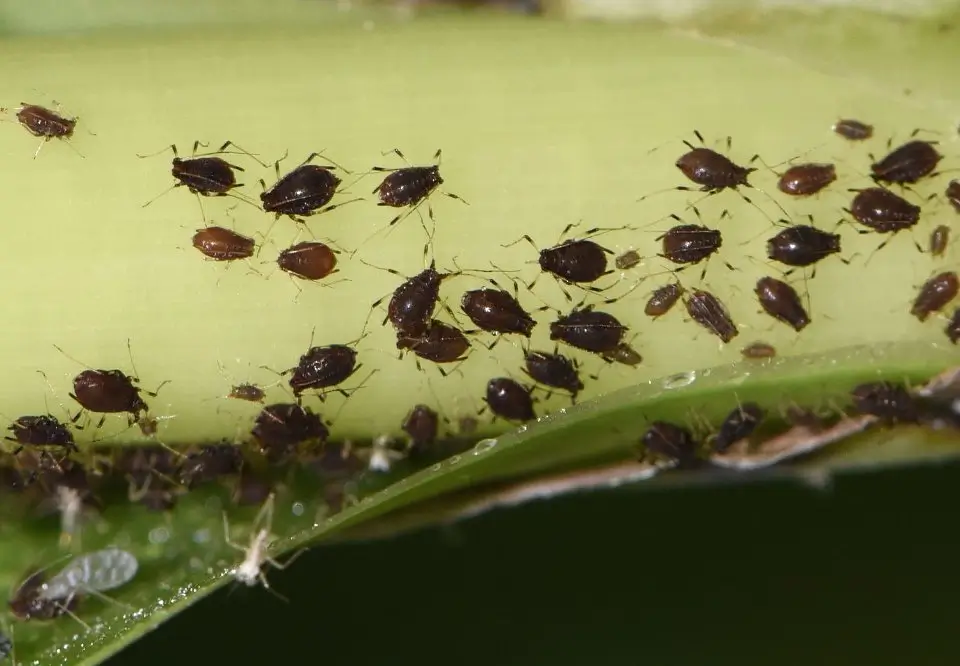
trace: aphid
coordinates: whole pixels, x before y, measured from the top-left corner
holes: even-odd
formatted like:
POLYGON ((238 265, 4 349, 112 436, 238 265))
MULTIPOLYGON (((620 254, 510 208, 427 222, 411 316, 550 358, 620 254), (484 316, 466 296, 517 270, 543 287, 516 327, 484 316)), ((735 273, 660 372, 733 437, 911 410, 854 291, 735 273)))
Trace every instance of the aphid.
MULTIPOLYGON (((398 215, 389 222, 387 226, 393 226, 419 207, 426 200, 429 217, 434 220, 433 211, 429 203, 429 197, 445 182, 439 173, 441 150, 437 150, 434 156, 435 164, 423 166, 410 166, 394 169, 374 166, 372 171, 390 172, 373 191, 379 198, 378 205, 399 208, 409 208, 405 213, 398 215)), ((467 203, 460 196, 446 192, 440 192, 446 196, 467 203)), ((407 160, 397 148, 391 151, 405 161, 407 160)))
POLYGON ((740 333, 725 306, 716 296, 704 290, 694 289, 688 297, 684 299, 684 304, 689 316, 697 323, 718 337, 723 343, 728 343, 740 333))
POLYGON ((337 261, 336 252, 324 243, 304 241, 296 244, 280 252, 277 261, 278 266, 286 272, 305 280, 320 280, 328 276, 336 271, 337 261))
POLYGON ((720 231, 699 225, 691 224, 682 224, 672 228, 656 239, 662 242, 662 252, 658 255, 678 264, 695 264, 706 259, 719 250, 722 245, 722 236, 720 231))
POLYGON ((818 262, 826 257, 841 252, 841 239, 839 234, 828 233, 810 225, 796 225, 785 228, 767 241, 767 254, 770 259, 794 267, 802 267, 809 266, 818 262))
POLYGON ((834 124, 832 129, 835 133, 848 140, 853 141, 860 141, 872 138, 874 129, 873 126, 854 119, 841 119, 834 124))
POLYGON ((890 425, 898 423, 919 423, 919 408, 915 399, 903 385, 882 381, 861 384, 855 387, 851 392, 854 407, 859 413, 871 415, 881 419, 890 425))
POLYGON ((673 282, 658 288, 653 292, 646 304, 644 309, 645 315, 655 318, 662 316, 670 311, 684 293, 684 287, 678 282, 673 282))
POLYGON ((84 554, 75 558, 61 571, 41 584, 38 594, 40 598, 52 601, 62 599, 70 600, 79 593, 101 593, 121 587, 134 578, 138 569, 138 561, 133 554, 115 547, 84 554))
POLYGON ((495 415, 506 420, 526 422, 536 419, 531 396, 531 391, 512 379, 504 377, 500 377, 489 380, 486 387, 486 394, 484 400, 495 415))
POLYGON ((953 344, 957 344, 960 339, 960 308, 957 308, 948 322, 944 330, 948 338, 953 344))
POLYGON ((302 217, 325 213, 344 204, 328 206, 343 181, 332 172, 338 166, 324 166, 311 164, 312 160, 323 155, 313 152, 300 165, 281 177, 279 169, 280 160, 275 161, 276 181, 268 190, 261 179, 261 184, 265 189, 260 195, 263 210, 268 213, 274 213, 277 219, 285 215, 298 222, 303 222, 302 217))
POLYGON ((960 212, 960 180, 953 180, 948 185, 945 192, 945 195, 950 203, 959 214, 960 212))
POLYGON ((224 443, 202 446, 199 450, 189 453, 180 465, 179 476, 180 482, 190 488, 200 484, 216 480, 220 477, 238 473, 243 465, 243 456, 241 448, 237 445, 224 443))
POLYGON ((79 599, 75 596, 69 599, 63 598, 54 600, 40 596, 40 590, 47 577, 42 570, 31 575, 18 586, 8 603, 11 614, 16 618, 23 621, 37 620, 48 621, 66 614, 72 614, 78 603, 79 599))
POLYGON ((59 108, 56 112, 42 106, 22 102, 16 113, 17 121, 32 135, 44 139, 34 154, 34 160, 44 145, 52 138, 67 139, 72 137, 77 123, 78 117, 68 118, 59 114, 59 108))
POLYGON ((236 145, 229 141, 225 142, 213 155, 196 156, 197 148, 204 145, 199 141, 195 141, 191 158, 180 158, 175 144, 169 147, 173 154, 171 174, 176 181, 173 187, 186 186, 190 192, 200 196, 225 196, 232 190, 242 186, 236 179, 236 171, 243 172, 243 168, 227 162, 215 154, 225 152, 228 147, 236 145))
POLYGON ((266 395, 264 389, 252 383, 241 383, 232 386, 226 397, 248 402, 263 403, 266 395))
POLYGON ((758 280, 754 291, 764 311, 772 317, 791 326, 795 331, 799 332, 809 324, 811 320, 803 305, 799 295, 794 288, 785 282, 769 277, 763 277, 758 280))
POLYGON ((279 461, 299 445, 310 442, 323 443, 329 436, 329 431, 319 415, 312 412, 309 407, 305 408, 295 403, 287 404, 282 403, 269 405, 263 408, 256 418, 251 434, 259 445, 261 452, 267 456, 268 460, 279 461))
POLYGON ((930 254, 936 257, 942 256, 945 252, 950 240, 950 228, 944 225, 939 225, 933 229, 930 236, 929 245, 929 250, 930 254))
POLYGON ((778 189, 785 194, 792 196, 809 196, 819 192, 834 182, 837 178, 835 165, 828 163, 806 163, 792 166, 781 175, 778 182, 778 189))
MULTIPOLYGON (((561 282, 567 284, 585 286, 612 272, 608 267, 607 255, 613 253, 589 238, 569 239, 549 248, 539 249, 531 237, 525 234, 515 241, 502 246, 509 247, 524 240, 539 252, 538 263, 541 271, 527 287, 531 290, 543 273, 550 273, 561 282)), ((578 224, 570 223, 560 234, 561 238, 578 224)), ((602 229, 593 227, 587 231, 587 236, 602 229)), ((585 288, 592 291, 601 291, 597 288, 586 286, 585 288)), ((563 291, 568 300, 573 300, 568 293, 563 291)))
POLYGON ((575 309, 567 315, 563 315, 550 324, 550 340, 558 340, 577 348, 601 354, 614 351, 621 343, 628 329, 615 317, 608 313, 595 310, 591 307, 575 309))
POLYGON ((771 358, 776 356, 776 349, 771 345, 761 341, 750 343, 750 344, 741 349, 741 353, 745 358, 752 359, 764 359, 771 358))
POLYGON ((725 418, 712 442, 714 452, 723 453, 732 445, 750 436, 759 425, 766 414, 765 410, 757 404, 752 402, 747 402, 740 405, 725 418))
MULTIPOLYGON (((675 166, 691 181, 701 186, 701 192, 715 193, 727 189, 736 189, 740 186, 751 187, 747 177, 757 169, 737 165, 728 157, 704 146, 696 147, 684 140, 685 145, 691 149, 676 161, 675 166)), ((702 144, 704 140, 699 132, 695 131, 697 137, 702 144)), ((728 150, 730 142, 728 137, 728 150)))
MULTIPOLYGON (((387 309, 387 313, 382 323, 385 325, 389 320, 399 335, 410 337, 416 337, 424 333, 428 327, 439 300, 439 291, 442 280, 460 273, 450 273, 442 274, 436 271, 435 262, 431 261, 430 267, 401 283, 392 294, 387 309)), ((373 303, 371 307, 375 308, 383 301, 385 297, 373 303)), ((393 274, 401 275, 392 269, 384 269, 393 274)))
POLYGON ((639 253, 635 250, 629 250, 617 256, 615 260, 615 265, 618 270, 628 270, 638 265, 642 259, 639 253))
POLYGON ((536 382, 549 387, 563 390, 570 393, 571 397, 575 402, 578 393, 584 389, 584 385, 580 377, 577 365, 573 360, 561 354, 536 351, 526 351, 524 357, 524 372, 536 382))
POLYGON ((90 496, 89 488, 81 490, 64 485, 56 485, 54 492, 54 501, 61 517, 61 530, 59 542, 62 547, 68 547, 72 542, 74 536, 80 533, 79 527, 84 507, 84 495, 90 496))
POLYGON ((418 404, 410 411, 404 419, 401 428, 409 437, 408 452, 413 457, 419 457, 428 453, 438 437, 439 425, 439 416, 437 412, 426 405, 418 404))
POLYGON ((420 358, 438 363, 451 363, 462 360, 470 347, 470 342, 461 330, 455 327, 438 320, 432 320, 426 330, 420 335, 410 335, 398 334, 397 341, 397 350, 411 350, 420 358))
POLYGON ((896 148, 880 160, 871 165, 872 179, 879 183, 913 184, 932 173, 943 156, 935 149, 935 143, 921 140, 912 140, 896 148))
POLYGON ((86 369, 76 376, 73 381, 73 392, 68 395, 85 409, 91 412, 106 414, 113 413, 127 413, 136 417, 142 412, 148 412, 148 406, 140 396, 141 389, 134 385, 138 380, 116 369, 110 370, 86 369))
POLYGON ((515 296, 502 289, 484 288, 465 292, 461 300, 461 309, 477 327, 485 331, 502 334, 518 334, 529 338, 537 322, 522 307, 515 296))
POLYGON ((632 347, 626 343, 620 343, 616 348, 603 354, 603 358, 608 361, 614 362, 633 367, 639 365, 643 360, 642 356, 632 347))
POLYGON ((253 239, 226 228, 217 226, 211 226, 196 231, 192 239, 193 246, 208 258, 218 261, 230 261, 248 258, 254 254, 256 244, 253 239))
POLYGON ((270 532, 273 517, 274 499, 275 495, 271 494, 258 513, 253 522, 253 533, 248 546, 242 546, 231 540, 229 522, 225 511, 223 514, 224 538, 227 545, 244 553, 244 558, 239 565, 234 568, 231 573, 237 581, 247 586, 255 586, 259 581, 266 589, 271 590, 262 567, 268 563, 275 568, 283 570, 295 559, 297 554, 290 558, 285 564, 281 564, 268 555, 268 541, 271 537, 270 532), (265 526, 259 529, 262 522, 265 526))
POLYGON ((870 228, 877 233, 894 233, 912 227, 918 223, 921 211, 920 207, 912 204, 891 191, 880 187, 861 189, 854 198, 849 209, 844 209, 860 223, 870 228))
POLYGON ((955 272, 949 271, 940 273, 926 281, 921 287, 911 309, 911 314, 921 321, 925 321, 931 313, 939 311, 955 298, 960 290, 960 280, 955 272))
POLYGON ((691 432, 684 428, 665 421, 653 421, 643 435, 641 441, 647 452, 677 463, 681 467, 689 467, 697 463, 696 454, 697 444, 691 432))
POLYGON ((78 451, 72 434, 66 426, 50 415, 42 415, 38 416, 22 416, 16 419, 7 429, 13 433, 13 437, 4 437, 8 441, 16 442, 19 446, 12 452, 15 456, 26 447, 48 447, 63 450, 69 453, 78 451))
MULTIPOLYGON (((335 344, 331 345, 312 347, 300 357, 297 366, 287 371, 292 374, 288 383, 297 398, 306 390, 335 387, 351 377, 363 364, 357 364, 357 351, 348 345, 335 344)), ((348 395, 342 389, 338 389, 344 396, 348 395)), ((317 394, 323 400, 324 392, 317 394)))

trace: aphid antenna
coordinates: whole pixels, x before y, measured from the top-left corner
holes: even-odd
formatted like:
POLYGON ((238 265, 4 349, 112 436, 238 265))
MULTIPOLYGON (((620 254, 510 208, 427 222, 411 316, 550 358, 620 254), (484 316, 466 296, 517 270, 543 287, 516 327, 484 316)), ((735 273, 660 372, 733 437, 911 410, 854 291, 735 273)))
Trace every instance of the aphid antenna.
MULTIPOLYGON (((255 154, 243 148, 231 140, 227 140, 217 150, 206 152, 197 152, 197 148, 201 147, 205 148, 209 147, 209 143, 205 143, 198 140, 194 142, 191 157, 200 157, 213 156, 223 154, 241 154, 250 157, 266 169, 269 165, 265 163, 255 154), (235 150, 227 150, 232 147, 235 150)), ((234 165, 229 165, 234 168, 243 171, 243 169, 234 165)), ((176 156, 176 150, 174 145, 172 147, 176 156)))

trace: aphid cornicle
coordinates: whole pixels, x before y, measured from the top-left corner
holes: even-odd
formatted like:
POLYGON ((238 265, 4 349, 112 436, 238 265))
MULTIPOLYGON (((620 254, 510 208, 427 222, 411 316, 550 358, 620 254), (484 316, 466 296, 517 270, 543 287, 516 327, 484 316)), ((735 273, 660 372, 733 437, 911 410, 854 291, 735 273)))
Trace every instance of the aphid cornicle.
POLYGON ((470 343, 468 339, 460 329, 438 320, 432 320, 424 332, 416 336, 398 334, 397 341, 397 349, 413 351, 415 355, 420 358, 440 364, 457 362, 466 358, 466 354, 470 347, 470 343))
POLYGON ((16 442, 18 445, 12 453, 16 455, 26 447, 47 447, 59 449, 68 452, 77 452, 78 450, 72 434, 65 425, 52 416, 48 415, 40 415, 36 416, 20 416, 7 429, 13 433, 12 437, 4 437, 8 441, 16 442))
POLYGON ((575 309, 567 315, 563 315, 550 324, 550 339, 563 342, 576 348, 600 354, 614 351, 621 343, 628 328, 611 314, 587 307, 582 309, 575 309))
MULTIPOLYGON (((357 351, 348 345, 334 344, 323 346, 312 347, 300 357, 297 366, 287 371, 292 373, 288 382, 295 396, 299 397, 305 390, 318 390, 337 386, 353 375, 363 364, 357 364, 357 351)), ((318 396, 323 399, 322 391, 318 396)))
POLYGON ((553 388, 564 390, 570 393, 571 397, 575 402, 578 393, 584 389, 584 385, 580 377, 577 365, 573 360, 559 353, 550 353, 539 351, 527 351, 524 356, 524 372, 537 383, 553 388))
POLYGON ((828 163, 808 163, 791 166, 781 175, 778 181, 778 189, 787 195, 799 197, 809 196, 817 193, 836 181, 837 177, 835 165, 828 163))
POLYGON ((251 433, 257 442, 262 453, 271 461, 281 460, 299 445, 312 442, 320 443, 325 442, 329 435, 329 431, 319 415, 312 412, 309 407, 303 407, 294 403, 287 404, 281 403, 269 405, 263 408, 256 418, 254 427, 251 433))
POLYGON ((956 272, 946 271, 936 275, 925 282, 921 287, 912 305, 911 314, 921 321, 925 321, 931 313, 941 310, 955 298, 960 290, 960 281, 956 272))
POLYGON ((647 316, 655 318, 662 316, 670 311, 684 293, 684 287, 678 282, 673 282, 655 289, 645 305, 644 312, 647 316))
POLYGON ((506 420, 525 422, 537 419, 531 396, 531 391, 512 379, 505 377, 500 377, 489 380, 486 387, 486 394, 484 400, 495 415, 506 420))
POLYGON ((484 288, 465 292, 461 299, 461 309, 477 327, 485 331, 502 334, 517 334, 529 338, 537 322, 522 307, 513 294, 501 289, 484 288))
POLYGON ((872 137, 874 130, 873 126, 858 120, 852 119, 840 119, 833 125, 832 130, 837 134, 850 141, 862 141, 872 137))
POLYGON ((304 241, 296 244, 280 252, 277 259, 278 266, 284 271, 301 279, 314 281, 323 279, 336 271, 337 261, 336 253, 326 244, 319 242, 304 241))
POLYGON ((919 423, 920 410, 916 400, 903 385, 881 381, 861 384, 856 387, 850 392, 854 407, 859 413, 871 415, 877 417, 890 425, 898 423, 919 423))
POLYGON ((911 227, 917 224, 920 218, 921 208, 913 204, 891 191, 880 187, 860 189, 851 203, 850 208, 846 210, 856 221, 878 233, 894 233, 911 227))
POLYGON ((695 289, 684 301, 685 307, 691 319, 718 337, 724 343, 728 343, 740 333, 726 308, 718 298, 705 290, 695 289))
POLYGON ((760 424, 767 413, 758 403, 748 402, 740 405, 725 418, 718 431, 711 441, 714 452, 723 453, 734 444, 749 437, 760 424))
POLYGON ((230 261, 248 258, 254 254, 256 244, 254 239, 247 237, 227 228, 216 226, 211 226, 196 231, 192 239, 193 247, 200 251, 205 256, 216 261, 230 261))
POLYGON ((690 431, 680 426, 664 421, 653 421, 640 439, 647 452, 669 460, 681 467, 690 467, 696 465, 697 461, 696 455, 697 443, 690 431))
POLYGON ((755 287, 755 293, 764 311, 772 317, 791 326, 797 333, 810 324, 810 317, 804 308, 800 297, 794 288, 785 282, 771 277, 763 277, 758 280, 755 287))
POLYGON ((329 211, 339 206, 327 206, 335 195, 342 181, 334 172, 335 166, 318 165, 310 163, 322 154, 316 152, 311 154, 300 165, 281 177, 279 170, 280 159, 275 164, 277 180, 269 189, 265 189, 260 195, 262 209, 268 213, 274 213, 276 218, 286 215, 296 221, 303 221, 297 218, 310 216, 329 211))
POLYGON ((912 140, 896 148, 881 159, 870 166, 873 179, 877 182, 896 184, 913 184, 932 173, 943 156, 935 149, 935 143, 921 140, 912 140))
POLYGON ((767 241, 767 254, 770 259, 794 267, 802 267, 809 266, 818 262, 826 257, 841 252, 841 239, 839 234, 828 233, 810 225, 796 225, 785 228, 767 241))

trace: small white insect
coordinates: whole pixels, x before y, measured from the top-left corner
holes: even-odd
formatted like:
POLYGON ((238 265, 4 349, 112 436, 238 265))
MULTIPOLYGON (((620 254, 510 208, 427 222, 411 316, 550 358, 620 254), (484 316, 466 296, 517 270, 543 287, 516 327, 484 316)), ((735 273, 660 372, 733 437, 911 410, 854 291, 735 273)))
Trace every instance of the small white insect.
POLYGON ((69 600, 80 593, 91 593, 106 599, 102 592, 120 587, 128 582, 135 576, 138 569, 138 562, 135 556, 128 552, 114 547, 81 555, 75 558, 57 574, 41 585, 38 596, 43 599, 60 601, 64 599, 69 600))
POLYGON ((255 518, 253 524, 254 532, 247 547, 238 544, 231 539, 229 523, 226 512, 223 513, 224 537, 227 545, 244 553, 244 559, 230 572, 237 581, 247 586, 254 586, 259 582, 266 589, 276 594, 269 585, 263 570, 264 564, 269 564, 276 569, 283 570, 293 562, 303 551, 294 554, 286 563, 282 564, 269 556, 268 551, 272 521, 275 495, 271 492, 255 518))
POLYGON ((61 525, 60 544, 63 549, 69 547, 73 541, 74 536, 77 536, 77 541, 79 545, 80 537, 79 523, 83 512, 83 503, 81 495, 77 490, 60 484, 56 489, 55 501, 61 517, 61 525))
POLYGON ((394 463, 401 460, 406 456, 403 452, 390 447, 394 440, 390 436, 382 435, 374 439, 371 449, 365 452, 368 457, 368 469, 372 472, 376 472, 385 473, 390 471, 394 463))

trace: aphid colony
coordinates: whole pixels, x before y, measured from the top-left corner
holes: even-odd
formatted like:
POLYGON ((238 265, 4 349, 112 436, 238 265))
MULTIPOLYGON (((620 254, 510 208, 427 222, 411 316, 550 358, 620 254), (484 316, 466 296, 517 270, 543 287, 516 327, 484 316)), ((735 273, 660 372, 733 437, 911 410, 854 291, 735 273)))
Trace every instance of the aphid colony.
MULTIPOLYGON (((332 393, 348 398, 367 381, 353 382, 363 364, 366 327, 356 340, 311 344, 279 374, 289 399, 270 401, 265 388, 248 382, 231 386, 228 398, 249 403, 256 409, 245 438, 178 451, 161 444, 119 450, 97 445, 96 434, 112 414, 149 436, 156 436, 158 420, 148 406, 166 381, 143 388, 131 358, 131 374, 116 368, 85 367, 74 376, 69 394, 77 412, 25 414, 10 420, 0 470, 4 490, 56 508, 61 518, 61 546, 77 546, 88 516, 105 508, 104 499, 119 481, 129 500, 154 513, 174 511, 180 496, 204 484, 225 484, 235 505, 261 506, 248 541, 238 541, 224 513, 224 543, 244 554, 230 573, 244 585, 265 584, 263 566, 283 567, 269 555, 275 497, 283 488, 291 465, 307 469, 323 482, 325 503, 335 512, 349 502, 357 481, 371 472, 389 472, 402 460, 401 473, 432 463, 468 446, 444 434, 446 418, 435 405, 413 404, 396 428, 403 436, 384 436, 363 447, 331 440, 330 422, 304 400, 314 396, 323 406, 332 393), (95 444, 77 446, 77 430, 93 431, 95 444)), ((514 343, 517 359, 474 388, 474 397, 493 418, 520 424, 543 416, 538 399, 560 393, 575 403, 591 378, 587 365, 632 367, 643 364, 629 327, 610 309, 641 284, 610 297, 616 271, 633 272, 650 261, 662 262, 669 279, 651 290, 642 310, 651 321, 665 317, 681 302, 689 320, 727 345, 741 333, 726 304, 705 282, 711 261, 739 270, 725 259, 733 248, 724 245, 725 226, 736 222, 724 212, 711 224, 692 203, 695 222, 687 215, 671 214, 671 227, 658 233, 656 253, 633 249, 618 255, 600 243, 604 233, 637 227, 595 228, 570 236, 578 225, 568 224, 553 244, 541 245, 527 234, 503 247, 522 246, 538 273, 526 284, 501 267, 438 269, 436 261, 412 276, 384 267, 397 279, 396 288, 370 304, 395 335, 397 353, 450 374, 478 348, 514 343), (567 301, 559 311, 547 305, 536 289, 541 280, 554 282, 567 301), (551 344, 534 344, 533 336, 541 333, 551 344), (464 276, 482 283, 457 287, 464 276), (539 312, 550 312, 549 321, 538 321, 539 312)), ((856 414, 873 416, 883 425, 928 423, 957 415, 898 384, 875 382, 853 387, 847 410, 824 414, 795 405, 777 416, 756 402, 737 402, 717 423, 675 423, 653 418, 636 439, 643 459, 682 469, 710 466, 713 460, 798 427, 814 433, 856 414)), ((210 153, 198 153, 199 141, 186 159, 171 145, 173 185, 203 200, 229 196, 260 209, 271 225, 285 217, 304 228, 312 219, 364 198, 333 202, 345 190, 343 177, 355 173, 315 152, 285 174, 276 159, 272 186, 262 180, 258 203, 240 191, 244 168, 224 159, 230 153, 260 159, 229 141, 210 153)), ((934 142, 913 138, 869 164, 872 186, 851 190, 843 213, 859 233, 883 235, 878 251, 900 232, 912 232, 932 199, 919 200, 911 186, 933 177, 942 158, 934 142)), ((766 259, 781 271, 758 278, 751 289, 762 312, 800 334, 814 323, 809 304, 790 280, 794 272, 812 280, 822 260, 850 263, 839 232, 782 218, 764 241, 766 259)), ((54 576, 43 570, 28 574, 9 600, 10 613, 19 620, 50 620, 75 613, 81 599, 121 587, 135 577, 138 565, 133 554, 114 548, 79 555, 54 576)), ((425 206, 433 228, 419 215, 430 246, 437 223, 429 200, 435 193, 466 202, 442 189, 439 150, 430 165, 370 168, 381 180, 372 191, 378 206, 392 208, 388 229, 425 206)), ((725 154, 707 147, 693 144, 673 164, 691 184, 674 188, 714 197, 730 189, 753 206, 757 205, 740 190, 759 190, 750 182, 759 167, 738 164, 725 154)), ((336 272, 342 253, 329 241, 299 241, 277 253, 277 267, 302 281, 321 281, 336 272)), ((195 231, 191 244, 207 259, 224 262, 250 259, 258 253, 257 241, 226 227, 209 225, 195 231)), ((818 196, 844 177, 833 163, 793 164, 778 174, 777 189, 788 198, 818 196)), ((919 286, 909 313, 922 323, 946 309, 960 291, 958 273, 944 266, 919 286)), ((24 104, 17 112, 17 120, 36 137, 70 139, 77 121, 40 106, 24 104)), ((846 118, 832 128, 847 141, 867 141, 874 127, 846 118)), ((935 259, 943 257, 950 242, 950 224, 932 229, 926 251, 935 259)), ((777 354, 775 347, 758 339, 741 347, 746 362, 763 362, 777 354)), ((952 343, 960 342, 960 311, 957 307, 942 329, 952 343)), ((960 214, 960 181, 953 180, 940 197, 960 214)), ((11 649, 0 633, 0 660, 11 649)), ((461 432, 475 419, 462 417, 461 432)))

